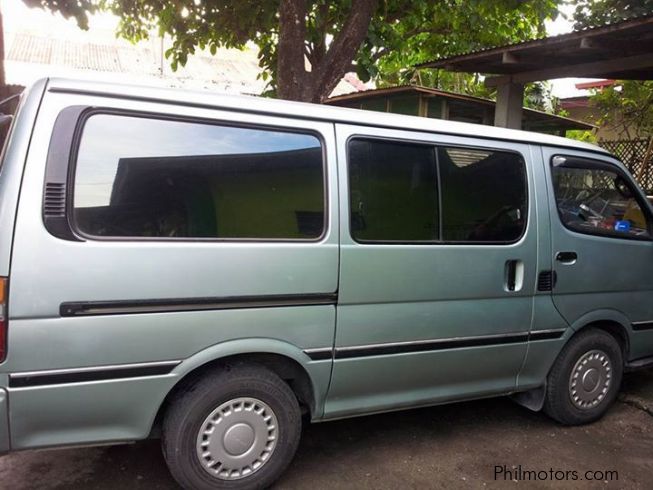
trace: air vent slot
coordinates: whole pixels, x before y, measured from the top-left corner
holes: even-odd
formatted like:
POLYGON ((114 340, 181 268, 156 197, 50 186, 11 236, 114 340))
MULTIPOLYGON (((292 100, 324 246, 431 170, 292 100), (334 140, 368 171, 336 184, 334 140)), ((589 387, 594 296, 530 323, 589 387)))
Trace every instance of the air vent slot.
POLYGON ((554 271, 549 270, 547 271, 543 271, 539 273, 537 287, 538 291, 552 291, 555 285, 556 279, 556 275, 554 271))
POLYGON ((65 199, 65 195, 66 191, 64 183, 46 183, 44 201, 44 209, 43 213, 46 218, 58 218, 65 217, 66 206, 65 199))

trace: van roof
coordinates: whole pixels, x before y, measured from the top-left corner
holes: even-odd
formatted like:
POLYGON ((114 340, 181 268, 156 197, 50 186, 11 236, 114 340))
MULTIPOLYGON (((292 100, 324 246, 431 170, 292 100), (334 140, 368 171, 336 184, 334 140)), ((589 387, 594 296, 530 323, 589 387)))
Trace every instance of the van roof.
POLYGON ((595 145, 566 138, 539 133, 468 123, 339 107, 329 105, 313 104, 253 96, 220 94, 208 91, 195 91, 101 82, 56 78, 49 78, 47 82, 47 91, 75 93, 186 105, 271 114, 287 117, 399 129, 514 141, 522 143, 544 145, 569 148, 609 154, 606 150, 595 145))

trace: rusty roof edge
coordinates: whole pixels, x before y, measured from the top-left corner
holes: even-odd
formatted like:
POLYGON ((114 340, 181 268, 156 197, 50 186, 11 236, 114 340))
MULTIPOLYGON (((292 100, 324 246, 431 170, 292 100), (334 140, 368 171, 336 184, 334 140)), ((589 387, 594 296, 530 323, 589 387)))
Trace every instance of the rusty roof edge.
MULTIPOLYGON (((331 97, 324 101, 324 105, 333 102, 339 102, 358 99, 366 97, 381 96, 396 93, 415 91, 431 95, 435 95, 480 103, 487 105, 495 106, 496 102, 490 99, 464 94, 460 94, 453 92, 417 85, 406 84, 390 87, 386 87, 378 89, 372 89, 331 97)), ((531 108, 523 107, 523 110, 535 114, 585 127, 585 129, 595 129, 598 127, 593 124, 531 108)))
POLYGON ((493 100, 481 97, 453 92, 424 86, 415 84, 406 84, 389 87, 371 89, 330 97, 324 101, 324 103, 335 102, 360 98, 367 96, 380 96, 395 93, 414 91, 425 93, 431 95, 440 95, 446 97, 454 98, 462 100, 470 100, 481 103, 490 104, 496 104, 493 100))
POLYGON ((550 118, 575 124, 576 125, 585 126, 585 130, 586 129, 590 130, 599 128, 596 125, 575 119, 564 116, 549 113, 535 109, 524 107, 523 110, 527 112, 536 113, 539 115, 545 116, 548 118, 550 118))
POLYGON ((533 39, 501 46, 482 48, 477 50, 424 62, 414 65, 415 68, 440 68, 449 63, 456 61, 464 61, 474 59, 479 57, 497 54, 507 51, 513 52, 541 45, 549 45, 573 41, 585 37, 591 37, 612 32, 618 31, 645 24, 653 23, 653 13, 631 18, 623 21, 596 27, 588 28, 554 36, 533 39))

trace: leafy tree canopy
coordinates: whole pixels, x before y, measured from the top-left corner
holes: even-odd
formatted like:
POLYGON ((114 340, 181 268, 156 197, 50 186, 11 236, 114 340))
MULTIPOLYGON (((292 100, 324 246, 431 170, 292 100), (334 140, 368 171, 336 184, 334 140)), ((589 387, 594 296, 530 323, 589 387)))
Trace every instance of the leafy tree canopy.
POLYGON ((573 15, 576 29, 595 27, 603 25, 610 24, 631 18, 640 16, 653 14, 653 0, 578 0, 576 3, 576 8, 573 15))
MULTIPOLYGON (((612 86, 596 91, 590 99, 591 104, 598 112, 598 123, 609 126, 626 138, 632 138, 653 135, 653 81, 641 81, 627 80, 617 82, 612 86)), ((578 0, 574 14, 575 28, 579 29, 611 24, 635 17, 653 14, 653 0, 578 0)))
POLYGON ((616 82, 615 85, 596 91, 594 95, 590 97, 591 106, 598 112, 598 123, 611 128, 625 139, 653 136, 653 81, 640 81, 626 80, 616 82))
POLYGON ((88 14, 99 10, 112 12, 120 17, 119 35, 135 42, 147 38, 152 31, 170 36, 173 45, 166 53, 174 70, 198 49, 208 49, 214 54, 218 47, 242 48, 249 42, 257 44, 263 77, 280 98, 320 102, 326 98, 347 71, 355 71, 362 80, 373 79, 388 83, 407 82, 414 77, 413 64, 442 56, 528 39, 544 34, 544 19, 556 17, 559 0, 206 0, 24 0, 27 4, 62 12, 66 17, 74 17, 82 28, 88 28, 88 14))

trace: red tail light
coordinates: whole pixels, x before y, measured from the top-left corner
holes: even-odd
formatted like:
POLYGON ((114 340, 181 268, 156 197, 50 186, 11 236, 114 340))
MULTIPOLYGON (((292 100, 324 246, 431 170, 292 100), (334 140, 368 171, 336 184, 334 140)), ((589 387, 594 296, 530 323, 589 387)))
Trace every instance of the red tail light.
POLYGON ((0 362, 5 361, 7 350, 7 318, 7 278, 0 278, 0 362))

